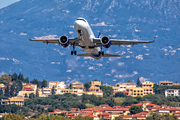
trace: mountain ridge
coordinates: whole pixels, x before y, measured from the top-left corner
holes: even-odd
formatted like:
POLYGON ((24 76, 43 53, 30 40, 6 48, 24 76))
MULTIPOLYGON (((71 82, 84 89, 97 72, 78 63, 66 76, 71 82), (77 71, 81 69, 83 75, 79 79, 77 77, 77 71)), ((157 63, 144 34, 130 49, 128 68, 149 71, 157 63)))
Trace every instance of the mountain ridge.
MULTIPOLYGON (((1 66, 0 73, 5 73, 12 74, 15 72, 21 72, 27 77, 40 79, 66 81, 67 84, 73 81, 85 82, 95 79, 103 80, 104 83, 114 84, 118 82, 125 82, 130 79, 135 83, 138 77, 142 77, 142 80, 146 78, 154 82, 158 82, 160 80, 178 81, 180 77, 179 70, 179 52, 180 48, 179 35, 179 16, 180 3, 175 1, 162 1, 148 0, 144 1, 124 0, 125 1, 107 0, 103 1, 97 0, 89 0, 81 2, 80 0, 75 1, 71 0, 66 1, 60 0, 45 1, 35 0, 22 0, 0 10, 0 43, 1 41, 0 50, 1 51, 0 58, 0 64, 1 66), (58 37, 64 34, 70 37, 77 37, 77 34, 72 26, 76 18, 81 16, 85 18, 90 24, 95 36, 97 36, 99 31, 104 35, 110 36, 110 38, 130 39, 147 40, 152 40, 155 35, 159 36, 154 43, 132 46, 112 46, 108 49, 102 48, 106 52, 119 54, 123 57, 119 59, 115 58, 104 58, 100 60, 96 60, 87 58, 71 56, 70 54, 71 46, 66 49, 52 44, 47 45, 37 42, 32 42, 28 41, 28 35, 31 37, 54 36, 58 37)), ((80 48, 76 48, 78 53, 82 53, 80 48)))

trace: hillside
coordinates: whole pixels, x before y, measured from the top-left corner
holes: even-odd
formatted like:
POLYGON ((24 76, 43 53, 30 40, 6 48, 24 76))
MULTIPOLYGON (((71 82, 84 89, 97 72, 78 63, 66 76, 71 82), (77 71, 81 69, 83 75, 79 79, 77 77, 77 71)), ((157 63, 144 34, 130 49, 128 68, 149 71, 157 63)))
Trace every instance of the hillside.
MULTIPOLYGON (((177 0, 171 1, 164 1, 148 0, 144 1, 126 0, 119 1, 115 0, 107 0, 103 1, 97 0, 88 0, 84 1, 76 0, 43 0, 22 0, 0 10, 0 52, 0 74, 6 73, 11 74, 21 72, 31 79, 35 78, 40 79, 66 81, 67 85, 70 82, 77 80, 84 83, 91 80, 96 79, 102 80, 105 83, 109 83, 113 85, 118 82, 124 82, 130 80, 135 83, 138 77, 142 77, 142 80, 146 78, 154 82, 161 81, 159 80, 179 81, 180 75, 180 57, 180 43, 179 39, 180 29, 180 4, 177 0), (70 54, 71 47, 65 49, 60 46, 51 44, 49 45, 37 42, 30 42, 28 39, 28 35, 32 38, 46 36, 58 37, 64 34, 70 37, 78 37, 73 27, 72 27, 75 20, 79 16, 84 17, 89 23, 96 36, 97 36, 99 31, 104 35, 108 35, 112 38, 145 40, 152 40, 156 34, 158 37, 154 43, 141 45, 129 46, 115 46, 108 49, 102 48, 106 52, 119 54, 123 57, 119 59, 115 58, 105 58, 98 60, 80 57, 72 56, 70 54)), ((80 48, 76 48, 79 53, 83 53, 80 48)))

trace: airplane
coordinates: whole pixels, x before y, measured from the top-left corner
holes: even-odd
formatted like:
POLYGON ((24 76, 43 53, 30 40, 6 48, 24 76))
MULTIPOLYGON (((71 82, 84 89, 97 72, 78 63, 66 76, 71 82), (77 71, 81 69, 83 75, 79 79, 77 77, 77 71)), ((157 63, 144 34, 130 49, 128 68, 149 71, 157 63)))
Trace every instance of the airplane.
POLYGON ((89 24, 85 19, 80 17, 75 20, 74 25, 75 31, 77 32, 78 36, 77 38, 69 38, 67 37, 69 36, 63 35, 58 38, 39 39, 28 39, 31 41, 40 41, 47 44, 51 43, 56 44, 58 44, 65 48, 69 46, 73 46, 73 50, 71 51, 71 55, 75 54, 74 55, 86 57, 91 57, 96 59, 100 59, 103 57, 122 57, 119 55, 109 54, 105 54, 103 50, 102 51, 102 47, 107 48, 108 48, 112 45, 119 45, 117 46, 124 45, 131 45, 147 43, 153 43, 155 40, 156 35, 154 38, 154 40, 150 41, 139 41, 125 40, 111 39, 110 40, 108 36, 104 36, 100 38, 100 33, 98 37, 99 38, 96 38, 89 24), (85 51, 88 53, 84 54, 77 54, 77 50, 76 52, 75 49, 76 45, 77 47, 81 47, 83 52, 85 51))

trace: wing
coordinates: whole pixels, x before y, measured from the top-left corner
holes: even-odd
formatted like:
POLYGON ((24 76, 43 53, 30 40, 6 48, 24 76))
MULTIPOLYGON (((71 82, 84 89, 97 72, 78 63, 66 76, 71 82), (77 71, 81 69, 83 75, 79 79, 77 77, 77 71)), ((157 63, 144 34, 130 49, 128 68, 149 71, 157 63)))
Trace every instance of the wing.
MULTIPOLYGON (((120 40, 114 39, 110 39, 111 43, 111 45, 120 45, 118 46, 123 45, 133 45, 138 44, 149 43, 153 43, 155 41, 155 37, 154 36, 154 40, 150 41, 142 41, 128 40, 120 40)), ((93 40, 94 44, 95 42, 97 46, 102 46, 101 41, 100 42, 101 38, 94 38, 93 40)))
MULTIPOLYGON (((59 39, 60 38, 50 38, 46 39, 28 39, 31 41, 39 41, 47 44, 51 43, 56 44, 60 44, 59 39)), ((69 38, 69 42, 72 43, 78 43, 79 39, 77 38, 69 38)))

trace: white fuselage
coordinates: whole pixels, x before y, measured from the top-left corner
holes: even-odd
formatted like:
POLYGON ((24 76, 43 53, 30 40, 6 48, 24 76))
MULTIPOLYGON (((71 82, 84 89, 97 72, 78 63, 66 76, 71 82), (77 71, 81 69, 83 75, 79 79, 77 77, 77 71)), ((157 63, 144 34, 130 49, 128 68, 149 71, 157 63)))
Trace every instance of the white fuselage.
POLYGON ((80 45, 81 46, 83 46, 83 50, 85 50, 90 56, 94 58, 99 59, 101 58, 101 55, 99 55, 100 50, 101 51, 100 47, 94 47, 95 45, 93 42, 93 38, 95 38, 94 34, 91 29, 89 23, 83 18, 79 18, 75 21, 74 26, 74 27, 77 33, 79 38, 81 38, 80 45))

